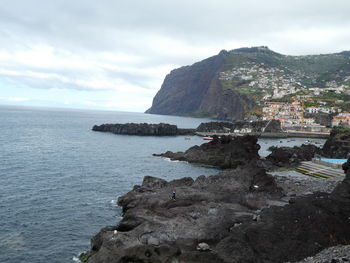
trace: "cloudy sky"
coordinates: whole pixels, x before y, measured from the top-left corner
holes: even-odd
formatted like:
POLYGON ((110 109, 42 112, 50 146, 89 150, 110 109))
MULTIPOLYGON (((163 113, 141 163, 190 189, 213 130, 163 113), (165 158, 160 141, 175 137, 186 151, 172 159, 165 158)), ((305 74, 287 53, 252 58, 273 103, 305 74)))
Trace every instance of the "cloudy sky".
POLYGON ((0 104, 117 110, 142 112, 151 106, 152 99, 159 89, 166 74, 176 67, 190 64, 218 53, 222 49, 230 50, 241 47, 267 45, 271 49, 280 53, 294 55, 327 53, 350 50, 350 0, 244 0, 240 1, 232 0, 102 0, 0 0, 0 104))

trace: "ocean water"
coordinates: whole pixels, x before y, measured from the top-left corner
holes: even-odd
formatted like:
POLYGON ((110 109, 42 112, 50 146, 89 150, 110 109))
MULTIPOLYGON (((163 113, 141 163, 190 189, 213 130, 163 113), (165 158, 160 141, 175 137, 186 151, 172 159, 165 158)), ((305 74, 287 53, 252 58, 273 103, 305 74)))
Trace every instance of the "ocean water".
POLYGON ((117 197, 129 191, 136 184, 140 184, 145 175, 162 177, 167 180, 183 177, 215 174, 216 170, 188 164, 183 162, 170 162, 165 159, 153 157, 151 153, 160 153, 169 150, 185 150, 193 145, 202 143, 201 138, 196 137, 186 140, 182 137, 150 137, 117 135, 90 131, 93 125, 102 123, 149 122, 155 123, 164 122, 177 124, 179 127, 190 128, 198 126, 200 122, 208 120, 135 113, 54 110, 44 109, 0 107, 0 263, 52 263, 73 262, 73 258, 89 248, 90 238, 104 226, 118 223, 121 215, 121 209, 115 205, 117 197))
MULTIPOLYGON (((153 157, 152 153, 161 153, 167 151, 183 151, 194 145, 203 143, 203 139, 192 135, 188 141, 183 136, 169 137, 148 137, 119 135, 91 131, 93 124, 112 123, 141 122, 156 123, 163 122, 175 124, 182 128, 195 128, 202 122, 211 120, 168 116, 152 115, 137 113, 42 109, 36 108, 0 107, 0 263, 56 263, 73 262, 80 253, 89 249, 90 238, 104 226, 117 224, 121 217, 121 210, 116 204, 117 197, 129 191, 136 184, 140 184, 145 175, 161 177, 167 180, 188 176, 193 177, 216 174, 218 170, 182 162, 171 162, 166 159, 153 157)), ((304 139, 289 140, 261 139, 261 155, 268 155, 267 148, 272 145, 301 145, 304 139)))

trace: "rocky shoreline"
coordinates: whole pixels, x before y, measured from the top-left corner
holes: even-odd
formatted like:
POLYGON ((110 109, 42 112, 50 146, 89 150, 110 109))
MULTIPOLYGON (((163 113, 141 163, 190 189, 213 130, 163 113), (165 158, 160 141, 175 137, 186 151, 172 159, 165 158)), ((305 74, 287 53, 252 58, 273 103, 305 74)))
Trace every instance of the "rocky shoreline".
MULTIPOLYGON (((134 186, 133 190, 118 198, 118 203, 123 209, 123 218, 117 225, 104 228, 91 240, 91 250, 81 257, 90 263, 125 262, 149 263, 166 262, 172 263, 179 262, 187 263, 228 262, 296 262, 314 255, 322 250, 332 246, 350 244, 350 158, 344 169, 346 176, 342 182, 337 179, 325 181, 321 179, 302 176, 282 176, 277 173, 270 174, 266 171, 279 167, 293 166, 302 160, 311 158, 319 150, 311 147, 295 148, 279 150, 273 148, 271 155, 262 160, 258 154, 259 146, 254 135, 235 138, 224 137, 202 145, 193 147, 185 152, 177 153, 168 152, 164 154, 156 155, 190 162, 216 166, 224 169, 217 175, 205 177, 201 176, 196 179, 184 178, 168 182, 157 177, 145 177, 141 186, 134 186)), ((324 262, 322 261, 304 261, 308 262, 324 262)))

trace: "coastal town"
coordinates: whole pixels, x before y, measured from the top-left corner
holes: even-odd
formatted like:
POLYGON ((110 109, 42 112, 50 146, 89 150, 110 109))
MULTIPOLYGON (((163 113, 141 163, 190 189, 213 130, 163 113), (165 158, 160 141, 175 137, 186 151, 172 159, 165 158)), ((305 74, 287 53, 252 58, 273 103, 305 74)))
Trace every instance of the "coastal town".
POLYGON ((343 77, 340 72, 336 80, 320 80, 316 75, 304 73, 300 70, 291 69, 287 67, 283 69, 276 67, 267 66, 265 63, 246 62, 225 71, 219 73, 219 79, 225 89, 233 89, 252 98, 256 101, 256 106, 253 111, 246 114, 246 120, 280 120, 282 127, 286 130, 299 130, 311 132, 329 132, 331 127, 341 126, 346 127, 350 127, 350 121, 349 102, 345 98, 350 95, 350 76, 344 75, 343 77))
POLYGON ((264 107, 262 109, 262 120, 278 120, 282 123, 280 124, 287 129, 299 129, 307 131, 316 132, 327 132, 330 130, 330 126, 333 127, 339 126, 346 127, 350 127, 350 112, 341 112, 341 108, 331 107, 317 107, 313 106, 307 107, 304 106, 304 102, 295 101, 291 103, 281 102, 266 102, 264 107), (316 117, 305 117, 308 115, 312 116, 319 113, 323 113, 328 115, 333 116, 331 120, 330 125, 322 125, 316 122, 316 117))

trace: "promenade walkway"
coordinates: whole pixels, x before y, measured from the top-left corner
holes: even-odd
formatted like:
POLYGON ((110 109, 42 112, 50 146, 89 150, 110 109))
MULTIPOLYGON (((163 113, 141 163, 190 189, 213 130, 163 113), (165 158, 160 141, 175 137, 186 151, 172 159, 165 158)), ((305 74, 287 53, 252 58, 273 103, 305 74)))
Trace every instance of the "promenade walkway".
POLYGON ((240 133, 230 133, 210 132, 196 132, 196 135, 206 137, 210 137, 215 135, 218 136, 229 135, 233 136, 254 135, 263 138, 315 138, 322 138, 326 139, 329 137, 329 133, 323 133, 303 132, 298 132, 292 131, 294 132, 281 132, 277 133, 269 132, 260 132, 240 133))

